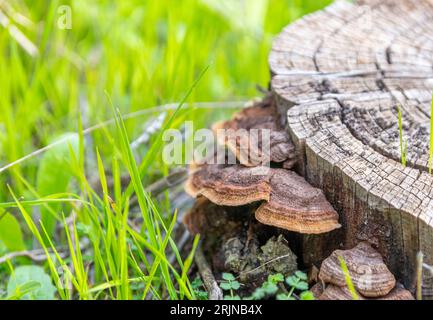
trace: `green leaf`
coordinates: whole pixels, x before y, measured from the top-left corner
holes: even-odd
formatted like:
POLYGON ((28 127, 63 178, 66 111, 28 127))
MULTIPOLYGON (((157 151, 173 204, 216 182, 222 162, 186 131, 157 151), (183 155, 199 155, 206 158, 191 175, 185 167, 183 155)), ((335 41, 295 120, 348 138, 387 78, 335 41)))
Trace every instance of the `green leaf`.
POLYGON ((8 296, 16 296, 23 300, 51 300, 55 299, 56 288, 52 284, 50 276, 46 274, 42 268, 38 266, 20 266, 15 269, 8 282, 7 289, 8 296), (32 289, 32 290, 22 295, 22 288, 29 290, 32 289), (36 282, 39 285, 36 289, 36 282))
POLYGON ((281 293, 276 296, 276 300, 289 300, 289 295, 282 293, 281 293))
POLYGON ((206 291, 195 291, 196 296, 198 300, 207 300, 209 299, 208 294, 206 291))
POLYGON ((41 286, 41 284, 37 281, 32 280, 20 286, 21 293, 22 292, 30 292, 40 288, 41 286))
MULTIPOLYGON (((47 196, 53 194, 66 192, 69 184, 72 178, 72 174, 70 166, 72 158, 70 150, 72 149, 75 154, 78 154, 79 136, 75 133, 67 133, 54 140, 53 143, 57 143, 54 147, 48 150, 41 159, 37 174, 37 191, 40 196, 47 196)), ((41 206, 41 219, 50 237, 53 233, 55 228, 56 220, 59 220, 59 211, 62 205, 58 204, 50 204, 46 206, 41 206)))
POLYGON ((232 281, 231 283, 230 281, 231 287, 233 290, 238 290, 240 287, 240 283, 237 281, 232 281))
POLYGON ((232 289, 231 284, 228 282, 222 282, 221 284, 220 282, 220 287, 224 290, 228 290, 232 289))
POLYGON ((225 280, 230 281, 234 281, 235 279, 234 275, 230 273, 222 273, 222 278, 225 280))
POLYGON ((5 299, 10 300, 17 300, 21 299, 24 295, 31 293, 31 292, 40 288, 40 283, 36 281, 30 281, 16 288, 15 291, 14 295, 10 295, 5 299))
POLYGON ((9 251, 18 251, 26 249, 21 228, 18 222, 14 216, 9 213, 5 213, 4 211, 0 209, 0 239, 9 251))
POLYGON ((200 288, 203 284, 203 283, 200 277, 196 277, 191 283, 192 288, 195 289, 196 289, 200 288))
POLYGON ((307 274, 303 273, 305 272, 300 271, 296 271, 295 274, 300 280, 302 280, 306 281, 308 278, 307 274))
POLYGON ((224 297, 224 300, 241 300, 240 296, 236 295, 232 296, 234 297, 227 295, 224 297))
POLYGON ((287 276, 286 283, 291 287, 296 287, 296 286, 299 281, 299 279, 295 276, 289 276, 288 278, 287 276))
POLYGON ((205 291, 201 290, 201 288, 203 285, 203 283, 200 277, 196 277, 191 283, 191 287, 192 287, 198 300, 208 300, 208 293, 205 291))
POLYGON ((305 291, 300 294, 300 299, 303 300, 315 300, 314 294, 310 291, 305 291))
POLYGON ((284 277, 283 274, 279 273, 275 274, 273 274, 268 276, 268 282, 274 283, 276 283, 274 284, 279 283, 284 281, 284 277))
POLYGON ((276 299, 277 300, 287 300, 288 295, 281 293, 279 294, 277 294, 276 299))
POLYGON ((258 300, 263 299, 266 295, 266 293, 264 289, 260 287, 255 290, 250 298, 253 300, 258 300))
POLYGON ((307 282, 303 281, 299 281, 294 287, 299 290, 302 291, 308 290, 309 289, 308 284, 307 282))
POLYGON ((277 285, 271 282, 265 282, 262 286, 263 289, 267 295, 271 295, 275 294, 278 290, 278 289, 277 285))

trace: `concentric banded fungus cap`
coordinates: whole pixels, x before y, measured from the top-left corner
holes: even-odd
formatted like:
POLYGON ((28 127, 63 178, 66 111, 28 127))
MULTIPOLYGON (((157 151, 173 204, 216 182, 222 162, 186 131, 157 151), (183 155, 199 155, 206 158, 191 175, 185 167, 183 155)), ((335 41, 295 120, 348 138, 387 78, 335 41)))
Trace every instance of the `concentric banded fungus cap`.
POLYGON ((388 269, 379 253, 366 242, 361 242, 355 248, 348 250, 336 250, 326 259, 322 263, 319 275, 319 279, 327 283, 333 284, 341 287, 346 286, 345 276, 342 270, 339 258, 340 255, 347 265, 351 278, 356 290, 365 297, 382 297, 386 295, 395 287, 396 281, 393 275, 388 269))
POLYGON ((261 223, 301 233, 314 234, 325 233, 340 227, 337 213, 328 202, 321 190, 313 187, 302 178, 294 172, 283 169, 260 167, 245 167, 241 165, 203 165, 189 177, 185 189, 192 196, 202 195, 218 205, 233 206, 238 206, 261 200, 266 200, 255 212, 256 219, 261 223))
MULTIPOLYGON (((354 298, 350 291, 346 286, 342 287, 337 286, 332 284, 327 285, 324 290, 321 283, 317 283, 310 289, 317 300, 353 300, 354 298)), ((357 299, 360 300, 415 300, 411 293, 407 290, 403 288, 399 287, 395 287, 390 293, 383 297, 377 298, 364 298, 361 294, 357 293, 357 299)))
POLYGON ((290 168, 295 164, 296 160, 295 148, 284 129, 278 124, 278 118, 275 106, 265 100, 251 107, 245 108, 234 116, 232 120, 216 123, 212 127, 217 136, 219 143, 227 146, 236 156, 242 165, 249 166, 256 166, 264 162, 264 158, 277 163, 284 162, 284 168, 290 168), (270 137, 269 146, 263 146, 262 135, 263 130, 269 130, 270 137), (219 129, 225 129, 220 131, 219 129))
POLYGON ((301 233, 312 234, 316 234, 325 233, 338 228, 341 226, 338 222, 338 214, 326 199, 323 193, 320 189, 314 188, 301 177, 294 172, 282 169, 273 169, 270 182, 271 186, 271 193, 269 201, 262 204, 258 209, 255 214, 256 219, 262 223, 301 233))
MULTIPOLYGON (((348 288, 346 287, 340 287, 329 283, 320 295, 315 297, 319 300, 354 300, 354 298, 352 294, 348 288)), ((365 298, 358 294, 357 295, 358 300, 365 300, 365 298)))
POLYGON ((261 200, 269 200, 270 193, 269 174, 270 168, 264 167, 245 167, 241 165, 216 165, 201 165, 189 178, 185 187, 186 192, 192 196, 203 195, 215 204, 229 206, 238 206, 261 200))
POLYGON ((376 299, 379 300, 415 300, 412 294, 407 290, 398 286, 396 286, 389 294, 383 297, 376 299))

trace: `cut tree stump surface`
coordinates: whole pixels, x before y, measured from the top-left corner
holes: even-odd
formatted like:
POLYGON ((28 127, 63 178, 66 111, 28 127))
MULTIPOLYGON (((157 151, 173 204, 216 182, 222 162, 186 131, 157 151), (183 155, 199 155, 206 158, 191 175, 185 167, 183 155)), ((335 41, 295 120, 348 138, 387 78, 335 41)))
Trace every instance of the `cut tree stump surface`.
MULTIPOLYGON (((413 289, 415 285, 416 255, 420 249, 424 254, 426 263, 433 265, 433 177, 428 173, 429 155, 431 98, 433 90, 433 1, 421 0, 367 0, 354 3, 338 1, 321 11, 309 15, 286 27, 274 42, 269 61, 272 75, 271 87, 280 113, 301 157, 297 170, 313 185, 322 189, 339 214, 342 228, 325 235, 303 237, 304 262, 318 264, 336 248, 351 248, 364 239, 369 241, 379 250, 392 272, 409 288, 413 289), (407 142, 407 167, 402 167, 398 119, 398 105, 402 111, 403 137, 407 142)), ((423 292, 425 297, 433 297, 433 282, 428 274, 424 273, 423 292)))

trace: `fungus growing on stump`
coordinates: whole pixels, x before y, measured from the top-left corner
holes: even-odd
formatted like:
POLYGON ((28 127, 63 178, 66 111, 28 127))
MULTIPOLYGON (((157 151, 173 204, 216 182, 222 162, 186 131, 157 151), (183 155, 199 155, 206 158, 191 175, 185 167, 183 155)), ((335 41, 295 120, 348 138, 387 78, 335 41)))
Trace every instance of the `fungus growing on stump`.
POLYGON ((347 286, 346 276, 343 271, 340 260, 342 258, 345 262, 352 282, 359 300, 371 299, 390 300, 412 300, 413 298, 410 292, 397 283, 394 276, 389 270, 385 264, 380 254, 367 242, 361 242, 356 246, 349 250, 336 250, 327 258, 322 263, 319 274, 319 278, 322 282, 315 285, 312 289, 315 296, 320 300, 350 300, 354 298, 347 286), (323 289, 323 284, 327 285, 323 289))
POLYGON ((186 187, 187 192, 193 196, 200 195, 219 205, 232 206, 243 205, 257 201, 266 201, 255 211, 255 217, 261 223, 300 233, 311 234, 316 234, 328 232, 340 227, 337 213, 328 202, 321 190, 313 187, 302 178, 294 172, 279 168, 253 167, 245 167, 241 165, 226 166, 222 165, 203 165, 189 177, 186 187))
POLYGON ((194 197, 201 195, 207 198, 214 203, 219 205, 234 206, 238 206, 261 200, 269 200, 270 188, 268 172, 269 169, 264 167, 245 167, 241 165, 229 165, 213 164, 211 165, 200 165, 197 169, 189 178, 186 184, 185 189, 187 193, 194 197))
MULTIPOLYGON (((354 300, 353 295, 347 287, 340 287, 332 284, 328 284, 324 290, 322 284, 318 283, 313 286, 311 290, 316 298, 319 300, 354 300)), ((357 299, 360 300, 415 300, 411 293, 407 290, 403 288, 398 284, 390 293, 382 297, 374 298, 368 298, 361 295, 357 293, 357 299)))
POLYGON ((395 286, 396 281, 393 275, 388 269, 379 253, 366 242, 360 242, 357 246, 350 250, 336 250, 326 259, 322 263, 318 278, 326 283, 330 283, 342 287, 346 285, 346 280, 340 262, 339 257, 343 258, 346 264, 353 283, 357 291, 365 297, 378 297, 387 295, 395 286))
MULTIPOLYGON (((300 233, 311 234, 317 234, 329 232, 340 227, 337 213, 328 202, 321 190, 313 187, 293 171, 287 170, 288 163, 292 163, 296 157, 293 145, 287 134, 280 126, 274 104, 268 97, 262 101, 244 109, 235 115, 232 120, 214 125, 214 132, 220 129, 231 130, 229 134, 217 134, 220 143, 224 144, 231 151, 236 155, 241 164, 194 164, 190 167, 193 171, 185 185, 186 192, 194 197, 203 196, 218 205, 227 206, 239 206, 260 201, 264 201, 255 214, 256 219, 261 223, 300 233), (267 152, 259 141, 250 141, 255 136, 250 134, 251 129, 270 130, 270 138, 269 149, 267 152), (263 161, 263 153, 270 153, 268 156, 274 165, 274 167, 260 166, 258 161, 263 161), (236 133, 241 128, 241 134, 236 133)), ((219 157, 215 155, 211 158, 215 162, 219 157)))
POLYGON ((383 297, 378 298, 377 300, 415 300, 414 298, 410 292, 404 288, 403 288, 401 284, 397 284, 397 286, 387 295, 383 297))
MULTIPOLYGON (((334 250, 341 247, 354 247, 361 239, 373 241, 388 265, 384 269, 382 259, 363 244, 353 252, 366 252, 366 256, 346 261, 360 296, 365 298, 384 299, 409 298, 410 293, 395 285, 397 279, 412 290, 416 263, 416 253, 421 250, 425 255, 425 263, 433 264, 432 227, 433 175, 429 174, 428 127, 430 123, 432 60, 427 58, 432 50, 429 42, 420 45, 416 56, 405 52, 428 28, 428 23, 415 30, 406 26, 430 19, 433 12, 431 1, 407 0, 359 0, 354 2, 336 1, 324 10, 310 14, 285 28, 274 42, 269 59, 272 79, 270 83, 271 97, 235 115, 232 120, 216 124, 213 129, 243 129, 243 135, 218 135, 219 141, 235 154, 240 163, 230 170, 257 166, 257 161, 267 155, 261 143, 254 148, 255 137, 245 134, 254 129, 263 130, 271 127, 271 138, 268 156, 272 166, 271 173, 255 184, 247 184, 233 201, 234 187, 223 178, 218 178, 218 184, 212 183, 201 184, 200 176, 213 169, 216 177, 222 173, 217 171, 226 167, 202 168, 203 172, 190 178, 188 188, 191 194, 200 194, 217 203, 247 203, 257 199, 261 202, 255 218, 263 223, 302 233, 327 233, 313 237, 300 235, 296 252, 306 266, 321 263, 334 250), (296 172, 309 183, 321 190, 316 197, 309 195, 302 200, 294 184, 275 184, 275 172, 292 166, 297 159, 296 172), (407 156, 407 166, 402 166, 396 106, 401 106, 404 126, 404 136, 409 137, 411 147, 407 156), (374 266, 371 278, 377 288, 372 288, 360 278, 362 268, 374 266), (326 232, 339 227, 332 205, 337 209, 345 226, 338 232, 326 232), (365 18, 374 17, 367 31, 364 25, 365 18), (402 16, 411 23, 402 24, 402 16), (324 29, 322 21, 329 21, 324 29), (332 202, 327 203, 324 195, 332 202), (257 190, 258 184, 264 189, 257 190), (390 276, 389 268, 395 276, 390 276)), ((338 290, 344 290, 339 264, 335 255, 323 264, 321 275, 328 283, 328 296, 335 296, 338 290)), ((422 287, 423 298, 433 297, 433 279, 423 272, 422 287)))
POLYGON ((281 163, 284 168, 289 169, 296 163, 297 157, 294 146, 287 134, 278 121, 277 111, 275 105, 269 96, 262 101, 250 107, 245 108, 241 111, 235 114, 231 120, 216 123, 212 127, 221 145, 225 145, 236 156, 240 163, 246 166, 257 166, 266 158, 275 163, 281 163), (269 145, 264 145, 264 141, 260 139, 264 130, 269 130, 269 145))
MULTIPOLYGON (((314 286, 311 290, 317 299, 322 300, 353 300, 354 298, 352 294, 348 288, 346 287, 342 287, 335 285, 331 284, 327 285, 325 290, 323 290, 322 284, 319 283, 314 286)), ((357 295, 358 300, 366 300, 363 296, 357 295)))
POLYGON ((272 175, 270 180, 271 190, 269 201, 262 204, 255 213, 256 219, 262 223, 265 224, 304 234, 317 234, 329 232, 340 227, 338 220, 338 214, 329 203, 321 190, 313 187, 309 184, 301 177, 294 172, 283 169, 272 169, 272 175))
POLYGON ((229 164, 226 152, 221 164, 219 151, 204 160, 212 161, 197 161, 190 166, 190 174, 185 186, 186 193, 197 198, 196 203, 184 218, 184 223, 192 234, 200 233, 204 241, 204 248, 210 256, 214 269, 223 272, 233 272, 252 285, 257 281, 264 281, 271 272, 280 272, 287 276, 297 269, 296 257, 282 233, 282 229, 298 233, 311 234, 327 233, 340 227, 337 213, 329 203, 321 190, 313 187, 302 177, 286 168, 292 167, 296 158, 293 146, 288 136, 279 126, 275 108, 268 99, 241 111, 232 120, 214 125, 214 130, 223 129, 232 129, 231 133, 223 135, 219 134, 218 142, 223 144, 224 151, 232 152, 231 159, 239 163, 229 164), (270 130, 270 140, 267 146, 248 133, 253 129, 270 130), (270 161, 270 167, 266 162, 266 156, 270 161), (241 134, 235 131, 241 129, 241 134))

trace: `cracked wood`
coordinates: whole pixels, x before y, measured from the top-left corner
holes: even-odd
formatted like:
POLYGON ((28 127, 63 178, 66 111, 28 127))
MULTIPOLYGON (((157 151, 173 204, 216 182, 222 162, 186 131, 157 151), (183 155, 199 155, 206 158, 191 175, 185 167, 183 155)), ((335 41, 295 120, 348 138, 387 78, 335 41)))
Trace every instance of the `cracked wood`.
MULTIPOLYGON (((425 0, 366 0, 353 3, 338 1, 321 11, 309 15, 286 27, 274 42, 269 60, 272 77, 271 86, 280 114, 285 115, 287 129, 299 153, 300 161, 297 170, 314 186, 322 188, 326 196, 340 214, 342 228, 325 235, 303 237, 305 263, 318 263, 334 249, 341 247, 348 248, 363 240, 368 240, 377 248, 394 274, 410 288, 414 288, 416 254, 418 250, 423 251, 427 263, 433 264, 433 178, 428 172, 431 97, 433 89, 433 2, 425 0), (398 105, 403 111, 403 135, 408 144, 407 167, 401 166, 397 112, 398 105)), ((433 281, 425 276, 423 286, 424 297, 433 297, 433 281)))

